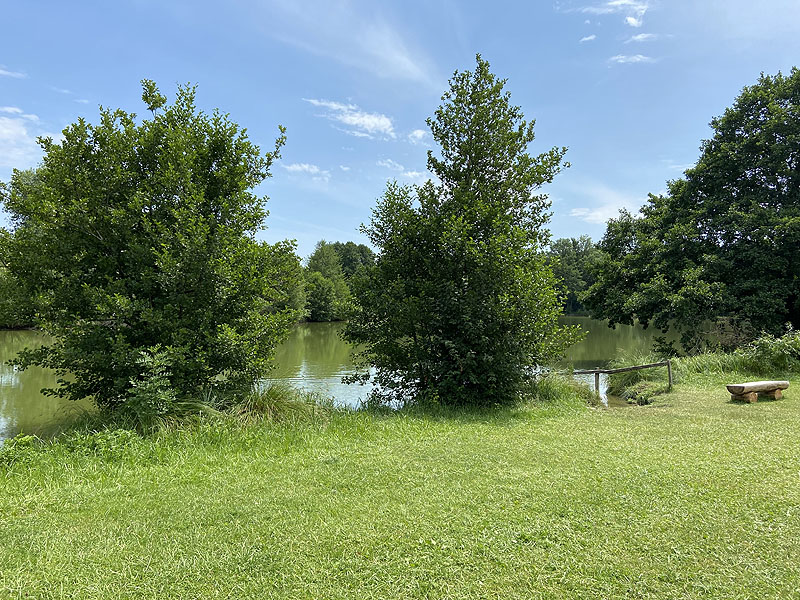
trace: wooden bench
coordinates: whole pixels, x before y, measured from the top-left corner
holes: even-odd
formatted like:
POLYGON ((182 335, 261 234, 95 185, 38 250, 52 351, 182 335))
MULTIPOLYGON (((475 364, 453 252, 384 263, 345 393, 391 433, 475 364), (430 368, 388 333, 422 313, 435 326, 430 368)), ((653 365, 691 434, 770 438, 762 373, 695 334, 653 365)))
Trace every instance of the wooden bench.
POLYGON ((746 401, 751 403, 756 402, 759 395, 779 400, 782 396, 782 390, 788 389, 789 385, 789 381, 757 381, 738 384, 730 384, 725 386, 730 393, 732 401, 746 401))

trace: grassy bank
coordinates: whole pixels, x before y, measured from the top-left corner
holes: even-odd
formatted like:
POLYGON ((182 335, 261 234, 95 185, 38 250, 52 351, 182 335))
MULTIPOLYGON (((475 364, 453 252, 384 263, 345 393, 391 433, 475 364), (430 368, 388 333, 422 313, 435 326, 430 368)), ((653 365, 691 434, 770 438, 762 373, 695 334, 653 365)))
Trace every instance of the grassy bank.
POLYGON ((785 400, 747 405, 729 403, 719 374, 686 376, 673 392, 657 398, 654 406, 604 410, 589 409, 578 399, 495 413, 393 414, 331 412, 290 423, 209 422, 143 439, 127 432, 73 438, 44 450, 21 450, 13 465, 0 468, 0 597, 117 598, 155 597, 210 598, 783 598, 800 596, 800 379, 794 378, 785 400))

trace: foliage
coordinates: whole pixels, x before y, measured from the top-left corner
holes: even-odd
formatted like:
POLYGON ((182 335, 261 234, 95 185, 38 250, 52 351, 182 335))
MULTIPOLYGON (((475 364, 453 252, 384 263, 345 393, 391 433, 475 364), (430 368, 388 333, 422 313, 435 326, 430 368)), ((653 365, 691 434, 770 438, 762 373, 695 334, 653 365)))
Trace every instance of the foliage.
POLYGON ((348 281, 360 268, 367 268, 375 265, 375 253, 367 246, 363 244, 356 245, 353 241, 343 242, 333 242, 331 245, 338 255, 340 260, 342 273, 348 281))
POLYGON ((674 326, 682 332, 682 341, 688 349, 702 349, 700 323, 726 317, 741 331, 778 333, 785 322, 800 326, 800 171, 797 166, 800 140, 800 70, 794 67, 789 75, 761 76, 756 84, 745 88, 729 110, 711 122, 714 137, 703 142, 697 165, 687 170, 683 179, 669 182, 667 195, 651 195, 638 218, 624 211, 609 222, 606 233, 599 246, 605 252, 597 271, 597 280, 584 299, 594 317, 607 318, 613 323, 632 323, 636 319, 664 330, 674 326))
POLYGON ((333 244, 321 240, 309 258, 306 270, 306 287, 307 299, 306 312, 310 321, 332 321, 344 319, 350 307, 350 290, 344 276, 339 255, 333 244))
MULTIPOLYGON (((536 157, 527 153, 527 146, 534 139, 533 124, 524 121, 520 108, 512 106, 503 81, 490 74, 488 63, 478 56, 476 70, 455 73, 434 117, 427 120, 435 141, 440 145, 440 157, 428 152, 428 168, 440 181, 412 187, 390 183, 374 211, 370 224, 361 228, 379 253, 374 267, 352 276, 356 309, 344 332, 347 341, 364 345, 363 364, 373 366, 377 392, 386 402, 404 403, 425 400, 446 404, 490 405, 516 401, 532 373, 532 366, 552 362, 577 335, 577 330, 557 325, 561 301, 555 289, 555 280, 540 251, 547 240, 548 198, 534 192, 560 172, 565 148, 554 148, 536 157)), ((364 381, 373 376, 365 372, 358 379, 364 381)))
POLYGON ((34 312, 33 303, 26 296, 10 272, 4 267, 0 265, 0 329, 23 327, 32 325, 34 321, 34 312))
POLYGON ((306 273, 306 291, 307 299, 306 312, 308 316, 308 320, 315 322, 324 322, 337 320, 336 301, 336 290, 333 282, 325 277, 320 273, 316 271, 311 271, 306 273))
POLYGON ((142 97, 153 117, 141 120, 122 110, 101 109, 99 124, 93 125, 81 119, 64 130, 62 142, 41 139, 45 155, 33 185, 24 172, 15 171, 3 201, 16 229, 6 240, 4 252, 10 271, 26 296, 37 299, 37 324, 56 339, 51 345, 21 353, 21 366, 40 365, 55 369, 61 376, 56 394, 74 399, 92 396, 100 407, 114 411, 131 400, 134 413, 147 406, 159 415, 172 400, 189 401, 212 389, 222 393, 248 388, 268 371, 270 355, 298 316, 289 292, 299 284, 300 272, 292 243, 265 244, 254 239, 265 217, 264 199, 248 191, 269 176, 269 169, 285 139, 281 132, 273 152, 263 153, 229 117, 215 110, 210 116, 195 107, 195 87, 180 87, 174 104, 168 104, 152 82, 144 80, 142 97), (140 359, 157 354, 156 363, 140 359))
POLYGON ((570 314, 581 314, 586 312, 580 298, 583 294, 595 281, 593 270, 600 259, 600 252, 595 246, 590 237, 585 234, 577 238, 560 238, 551 243, 547 253, 548 261, 555 276, 560 281, 566 292, 565 301, 565 313, 570 314))

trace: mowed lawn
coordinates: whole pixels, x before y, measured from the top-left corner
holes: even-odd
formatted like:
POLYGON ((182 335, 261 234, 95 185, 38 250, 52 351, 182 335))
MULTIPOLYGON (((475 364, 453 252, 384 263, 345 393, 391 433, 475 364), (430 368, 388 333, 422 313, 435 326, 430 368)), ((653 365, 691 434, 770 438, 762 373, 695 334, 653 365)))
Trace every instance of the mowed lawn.
POLYGON ((343 414, 313 425, 205 426, 126 443, 99 456, 65 447, 39 453, 0 472, 0 598, 783 598, 800 597, 800 380, 795 379, 784 400, 731 405, 721 379, 697 377, 650 406, 597 411, 580 404, 444 416, 343 414))

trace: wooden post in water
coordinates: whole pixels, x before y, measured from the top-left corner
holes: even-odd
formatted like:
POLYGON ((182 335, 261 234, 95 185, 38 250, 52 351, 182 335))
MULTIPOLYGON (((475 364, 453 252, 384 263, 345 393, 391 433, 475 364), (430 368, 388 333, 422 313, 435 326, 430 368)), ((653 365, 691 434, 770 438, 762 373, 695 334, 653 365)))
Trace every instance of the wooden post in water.
POLYGON ((594 380, 595 391, 599 396, 600 384, 600 367, 595 367, 594 380))
POLYGON ((668 375, 668 388, 671 390, 673 386, 673 380, 671 366, 671 362, 668 358, 666 362, 666 363, 668 375))

